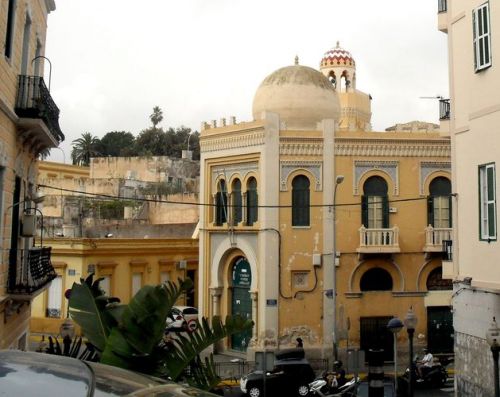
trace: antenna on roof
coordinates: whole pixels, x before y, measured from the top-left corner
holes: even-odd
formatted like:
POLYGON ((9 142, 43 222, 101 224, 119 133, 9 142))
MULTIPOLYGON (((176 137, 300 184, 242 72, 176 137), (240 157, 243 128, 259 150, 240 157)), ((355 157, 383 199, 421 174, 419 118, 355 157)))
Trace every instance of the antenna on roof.
POLYGON ((423 99, 438 99, 440 100, 444 99, 443 96, 439 95, 434 95, 436 96, 421 96, 418 98, 423 99))

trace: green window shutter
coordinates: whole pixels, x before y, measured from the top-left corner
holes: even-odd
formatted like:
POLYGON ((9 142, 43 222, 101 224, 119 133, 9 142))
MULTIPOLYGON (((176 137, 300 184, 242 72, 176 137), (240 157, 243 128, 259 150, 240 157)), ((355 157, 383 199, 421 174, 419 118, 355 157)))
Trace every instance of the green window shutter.
POLYGON ((452 219, 452 213, 453 215, 452 206, 452 197, 451 194, 448 198, 449 202, 449 227, 451 228, 453 224, 452 219))
POLYGON ((435 226, 434 225, 434 197, 432 196, 428 196, 427 201, 427 225, 435 226))
POLYGON ((389 228, 389 203, 388 196, 383 196, 382 201, 383 221, 383 228, 389 228))
POLYGON ((361 199, 361 207, 362 225, 364 225, 367 229, 368 227, 368 196, 362 196, 361 199))

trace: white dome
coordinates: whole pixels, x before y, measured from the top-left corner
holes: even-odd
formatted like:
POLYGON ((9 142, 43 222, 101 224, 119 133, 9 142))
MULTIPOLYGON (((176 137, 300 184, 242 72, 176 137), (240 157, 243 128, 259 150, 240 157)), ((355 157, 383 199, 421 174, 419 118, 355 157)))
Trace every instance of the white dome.
POLYGON ((279 69, 266 77, 257 90, 253 102, 253 117, 257 120, 261 119, 263 111, 267 111, 279 114, 280 120, 285 121, 288 129, 316 129, 317 123, 325 119, 332 119, 339 120, 340 108, 338 96, 331 83, 321 72, 309 67, 298 65, 294 65, 279 69))

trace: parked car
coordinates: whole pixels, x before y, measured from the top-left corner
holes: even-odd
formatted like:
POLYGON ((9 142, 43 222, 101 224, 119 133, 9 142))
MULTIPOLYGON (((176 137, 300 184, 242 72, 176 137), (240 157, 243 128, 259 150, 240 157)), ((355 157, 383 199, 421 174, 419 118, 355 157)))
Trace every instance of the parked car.
POLYGON ((75 397, 84 397, 97 396, 101 397, 130 396, 201 397, 210 397, 216 395, 186 386, 111 366, 96 363, 83 361, 69 357, 14 350, 2 350, 0 354, 0 396, 27 396, 48 397, 68 395, 75 397))
POLYGON ((251 397, 260 397, 264 395, 264 387, 266 390, 265 396, 306 396, 309 392, 309 383, 314 380, 315 374, 311 366, 305 357, 303 349, 289 349, 277 354, 272 371, 266 372, 265 377, 263 371, 259 370, 253 371, 240 379, 240 387, 241 391, 251 397))
POLYGON ((188 306, 173 306, 170 313, 168 315, 166 321, 166 329, 175 331, 177 330, 193 332, 197 328, 198 322, 198 309, 188 306))

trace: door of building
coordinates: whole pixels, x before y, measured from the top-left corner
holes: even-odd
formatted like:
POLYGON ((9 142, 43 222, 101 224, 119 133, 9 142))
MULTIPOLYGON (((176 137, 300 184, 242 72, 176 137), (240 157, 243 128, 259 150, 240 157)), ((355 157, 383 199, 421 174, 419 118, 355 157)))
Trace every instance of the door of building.
MULTIPOLYGON (((250 294, 251 278, 252 277, 251 272, 250 265, 245 258, 242 257, 236 260, 233 266, 232 275, 232 305, 231 312, 233 316, 239 315, 246 319, 252 319, 252 306, 250 294)), ((232 336, 231 341, 231 348, 235 350, 246 351, 247 347, 252 335, 251 329, 246 331, 232 336)))
POLYGON ((370 349, 377 349, 375 350, 384 349, 384 361, 393 361, 393 356, 394 352, 393 345, 393 335, 387 327, 388 322, 393 317, 360 317, 360 349, 365 351, 366 355, 370 349))
POLYGON ((431 353, 453 353, 454 337, 453 318, 451 308, 447 306, 438 307, 427 307, 427 321, 428 343, 428 348, 431 353))

